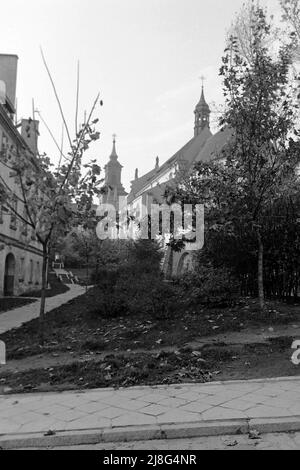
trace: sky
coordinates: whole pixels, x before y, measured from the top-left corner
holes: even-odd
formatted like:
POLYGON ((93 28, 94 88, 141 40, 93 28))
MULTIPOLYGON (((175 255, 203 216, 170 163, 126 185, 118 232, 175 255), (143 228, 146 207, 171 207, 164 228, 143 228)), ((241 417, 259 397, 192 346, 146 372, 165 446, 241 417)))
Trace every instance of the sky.
MULTIPOLYGON (((162 164, 193 137, 194 117, 193 111, 201 95, 201 76, 205 76, 205 96, 212 109, 212 122, 216 121, 217 104, 222 103, 222 84, 218 73, 225 44, 226 33, 235 15, 241 8, 244 0, 84 0, 11 0, 1 3, 0 53, 17 54, 19 58, 17 88, 18 119, 27 118, 32 115, 32 100, 60 144, 62 136, 62 120, 41 56, 40 48, 42 48, 55 83, 71 132, 74 136, 77 64, 79 60, 80 70, 79 120, 83 121, 85 111, 89 112, 96 96, 99 92, 105 106, 97 106, 95 116, 99 118, 98 129, 101 134, 100 140, 94 145, 89 154, 89 158, 95 158, 102 169, 107 162, 112 148, 112 134, 117 134, 117 152, 123 168, 122 181, 128 192, 137 167, 140 176, 154 168, 156 156, 162 164)), ((54 163, 58 161, 59 153, 45 127, 41 123, 40 131, 39 150, 48 154, 54 163)), ((278 0, 263 0, 271 9, 278 8, 278 0)), ((68 146, 65 138, 65 152, 68 146)))

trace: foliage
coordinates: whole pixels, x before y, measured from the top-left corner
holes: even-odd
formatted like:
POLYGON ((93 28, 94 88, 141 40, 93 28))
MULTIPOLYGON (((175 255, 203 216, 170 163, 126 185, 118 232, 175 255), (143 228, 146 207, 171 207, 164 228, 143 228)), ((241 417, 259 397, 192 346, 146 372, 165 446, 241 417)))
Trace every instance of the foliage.
POLYGON ((119 263, 109 267, 109 269, 100 269, 98 272, 98 284, 102 294, 101 299, 97 307, 97 312, 106 316, 111 317, 125 315, 149 314, 155 318, 168 318, 176 308, 175 293, 174 288, 163 280, 163 276, 161 272, 161 264, 162 254, 160 245, 156 242, 152 240, 139 240, 127 242, 126 259, 122 256, 119 263))
POLYGON ((240 285, 236 278, 231 274, 229 270, 223 267, 216 268, 211 265, 203 265, 198 266, 197 270, 193 272, 187 273, 179 280, 180 285, 182 289, 182 296, 187 305, 194 307, 200 304, 209 307, 227 307, 232 305, 240 298, 240 285))
MULTIPOLYGON (((245 61, 240 53, 236 38, 232 37, 223 57, 220 73, 223 78, 226 109, 221 120, 222 128, 231 131, 231 139, 219 155, 214 155, 222 161, 198 163, 193 173, 181 181, 173 195, 173 199, 188 203, 204 203, 206 208, 205 220, 206 236, 206 246, 210 252, 210 240, 227 240, 230 244, 221 259, 226 255, 231 259, 231 265, 239 261, 234 250, 243 239, 243 244, 239 252, 251 253, 256 261, 257 282, 261 308, 264 308, 264 291, 263 274, 265 245, 269 235, 270 220, 285 219, 286 212, 283 208, 287 201, 293 202, 299 195, 299 180, 297 169, 300 162, 298 132, 295 123, 299 108, 297 101, 298 88, 290 82, 292 55, 297 40, 293 34, 290 39, 290 44, 281 46, 275 58, 265 46, 265 39, 271 32, 263 9, 255 8, 252 29, 253 39, 251 43, 253 58, 251 65, 245 61)), ((220 244, 219 253, 226 243, 220 244)))
POLYGON ((280 4, 282 9, 282 19, 285 24, 286 25, 294 32, 296 33, 299 39, 300 39, 300 5, 299 0, 280 0, 280 4))

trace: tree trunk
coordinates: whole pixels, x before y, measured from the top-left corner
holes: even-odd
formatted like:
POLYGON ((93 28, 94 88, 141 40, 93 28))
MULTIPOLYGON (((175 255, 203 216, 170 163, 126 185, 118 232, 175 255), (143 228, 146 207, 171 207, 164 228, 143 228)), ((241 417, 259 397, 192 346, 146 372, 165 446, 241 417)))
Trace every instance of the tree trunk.
POLYGON ((46 295, 48 276, 47 277, 48 261, 48 247, 47 245, 43 245, 43 254, 42 275, 42 285, 41 294, 40 309, 39 324, 40 344, 43 345, 44 343, 44 319, 45 313, 46 295))
POLYGON ((172 248, 173 247, 169 247, 170 253, 169 251, 169 256, 167 261, 166 278, 166 279, 171 280, 173 276, 173 268, 174 256, 174 252, 172 248))
POLYGON ((259 304, 261 309, 264 310, 265 306, 264 291, 264 281, 263 270, 263 266, 264 248, 260 232, 259 231, 257 232, 258 236, 258 286, 259 304))
POLYGON ((86 259, 86 294, 88 290, 88 286, 89 272, 89 256, 87 256, 86 259))

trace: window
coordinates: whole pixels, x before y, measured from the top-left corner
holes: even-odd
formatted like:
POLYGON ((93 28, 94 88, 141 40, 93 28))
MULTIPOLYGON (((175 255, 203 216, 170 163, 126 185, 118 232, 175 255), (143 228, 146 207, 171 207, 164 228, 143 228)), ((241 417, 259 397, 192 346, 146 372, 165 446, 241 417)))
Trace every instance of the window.
POLYGON ((12 230, 16 230, 17 226, 17 217, 16 215, 18 203, 17 198, 15 195, 14 197, 11 204, 12 207, 11 212, 11 220, 10 227, 12 230))
POLYGON ((20 269, 19 278, 19 282, 24 282, 25 276, 25 258, 23 257, 21 258, 20 259, 20 269))
MULTIPOLYGON (((27 236, 28 232, 28 226, 26 222, 23 222, 22 235, 27 236)), ((26 212, 26 207, 24 207, 23 214, 23 219, 27 221, 28 219, 27 210, 26 212)))
POLYGON ((40 281, 40 263, 38 260, 36 263, 36 280, 35 284, 38 285, 39 285, 40 281))
POLYGON ((8 143, 8 139, 7 137, 3 132, 2 136, 0 152, 1 157, 6 161, 7 160, 9 144, 8 143))
POLYGON ((30 260, 30 271, 29 284, 32 284, 33 282, 33 260, 30 260))

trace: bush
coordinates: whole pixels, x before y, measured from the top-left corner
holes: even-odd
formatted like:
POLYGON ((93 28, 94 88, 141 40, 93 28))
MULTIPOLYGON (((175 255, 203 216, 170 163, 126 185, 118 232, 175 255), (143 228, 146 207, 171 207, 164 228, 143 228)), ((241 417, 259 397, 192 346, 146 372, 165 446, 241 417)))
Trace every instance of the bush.
POLYGON ((98 272, 98 286, 101 294, 98 299, 97 307, 94 311, 95 314, 100 314, 107 318, 111 317, 115 317, 125 315, 128 313, 128 308, 126 296, 123 291, 122 293, 117 284, 120 274, 117 270, 109 270, 103 269, 98 272))
POLYGON ((176 299, 176 293, 174 287, 164 281, 161 274, 155 275, 144 274, 139 276, 132 275, 122 279, 122 287, 128 294, 128 309, 131 314, 147 314, 156 319, 167 319, 173 314, 176 309, 177 304, 176 299))
POLYGON ((227 307, 235 303, 238 299, 240 295, 240 286, 238 281, 231 274, 226 268, 215 268, 210 265, 199 267, 196 272, 186 273, 182 278, 178 280, 179 284, 183 289, 182 295, 186 298, 187 303, 192 306, 200 304, 210 307, 227 307))
POLYGON ((164 282, 160 267, 162 255, 160 245, 152 240, 140 240, 129 245, 127 259, 114 269, 107 269, 99 271, 97 275, 98 285, 102 295, 95 311, 107 317, 113 317, 131 315, 147 314, 157 318, 169 318, 176 308, 175 291, 172 286, 164 282))

